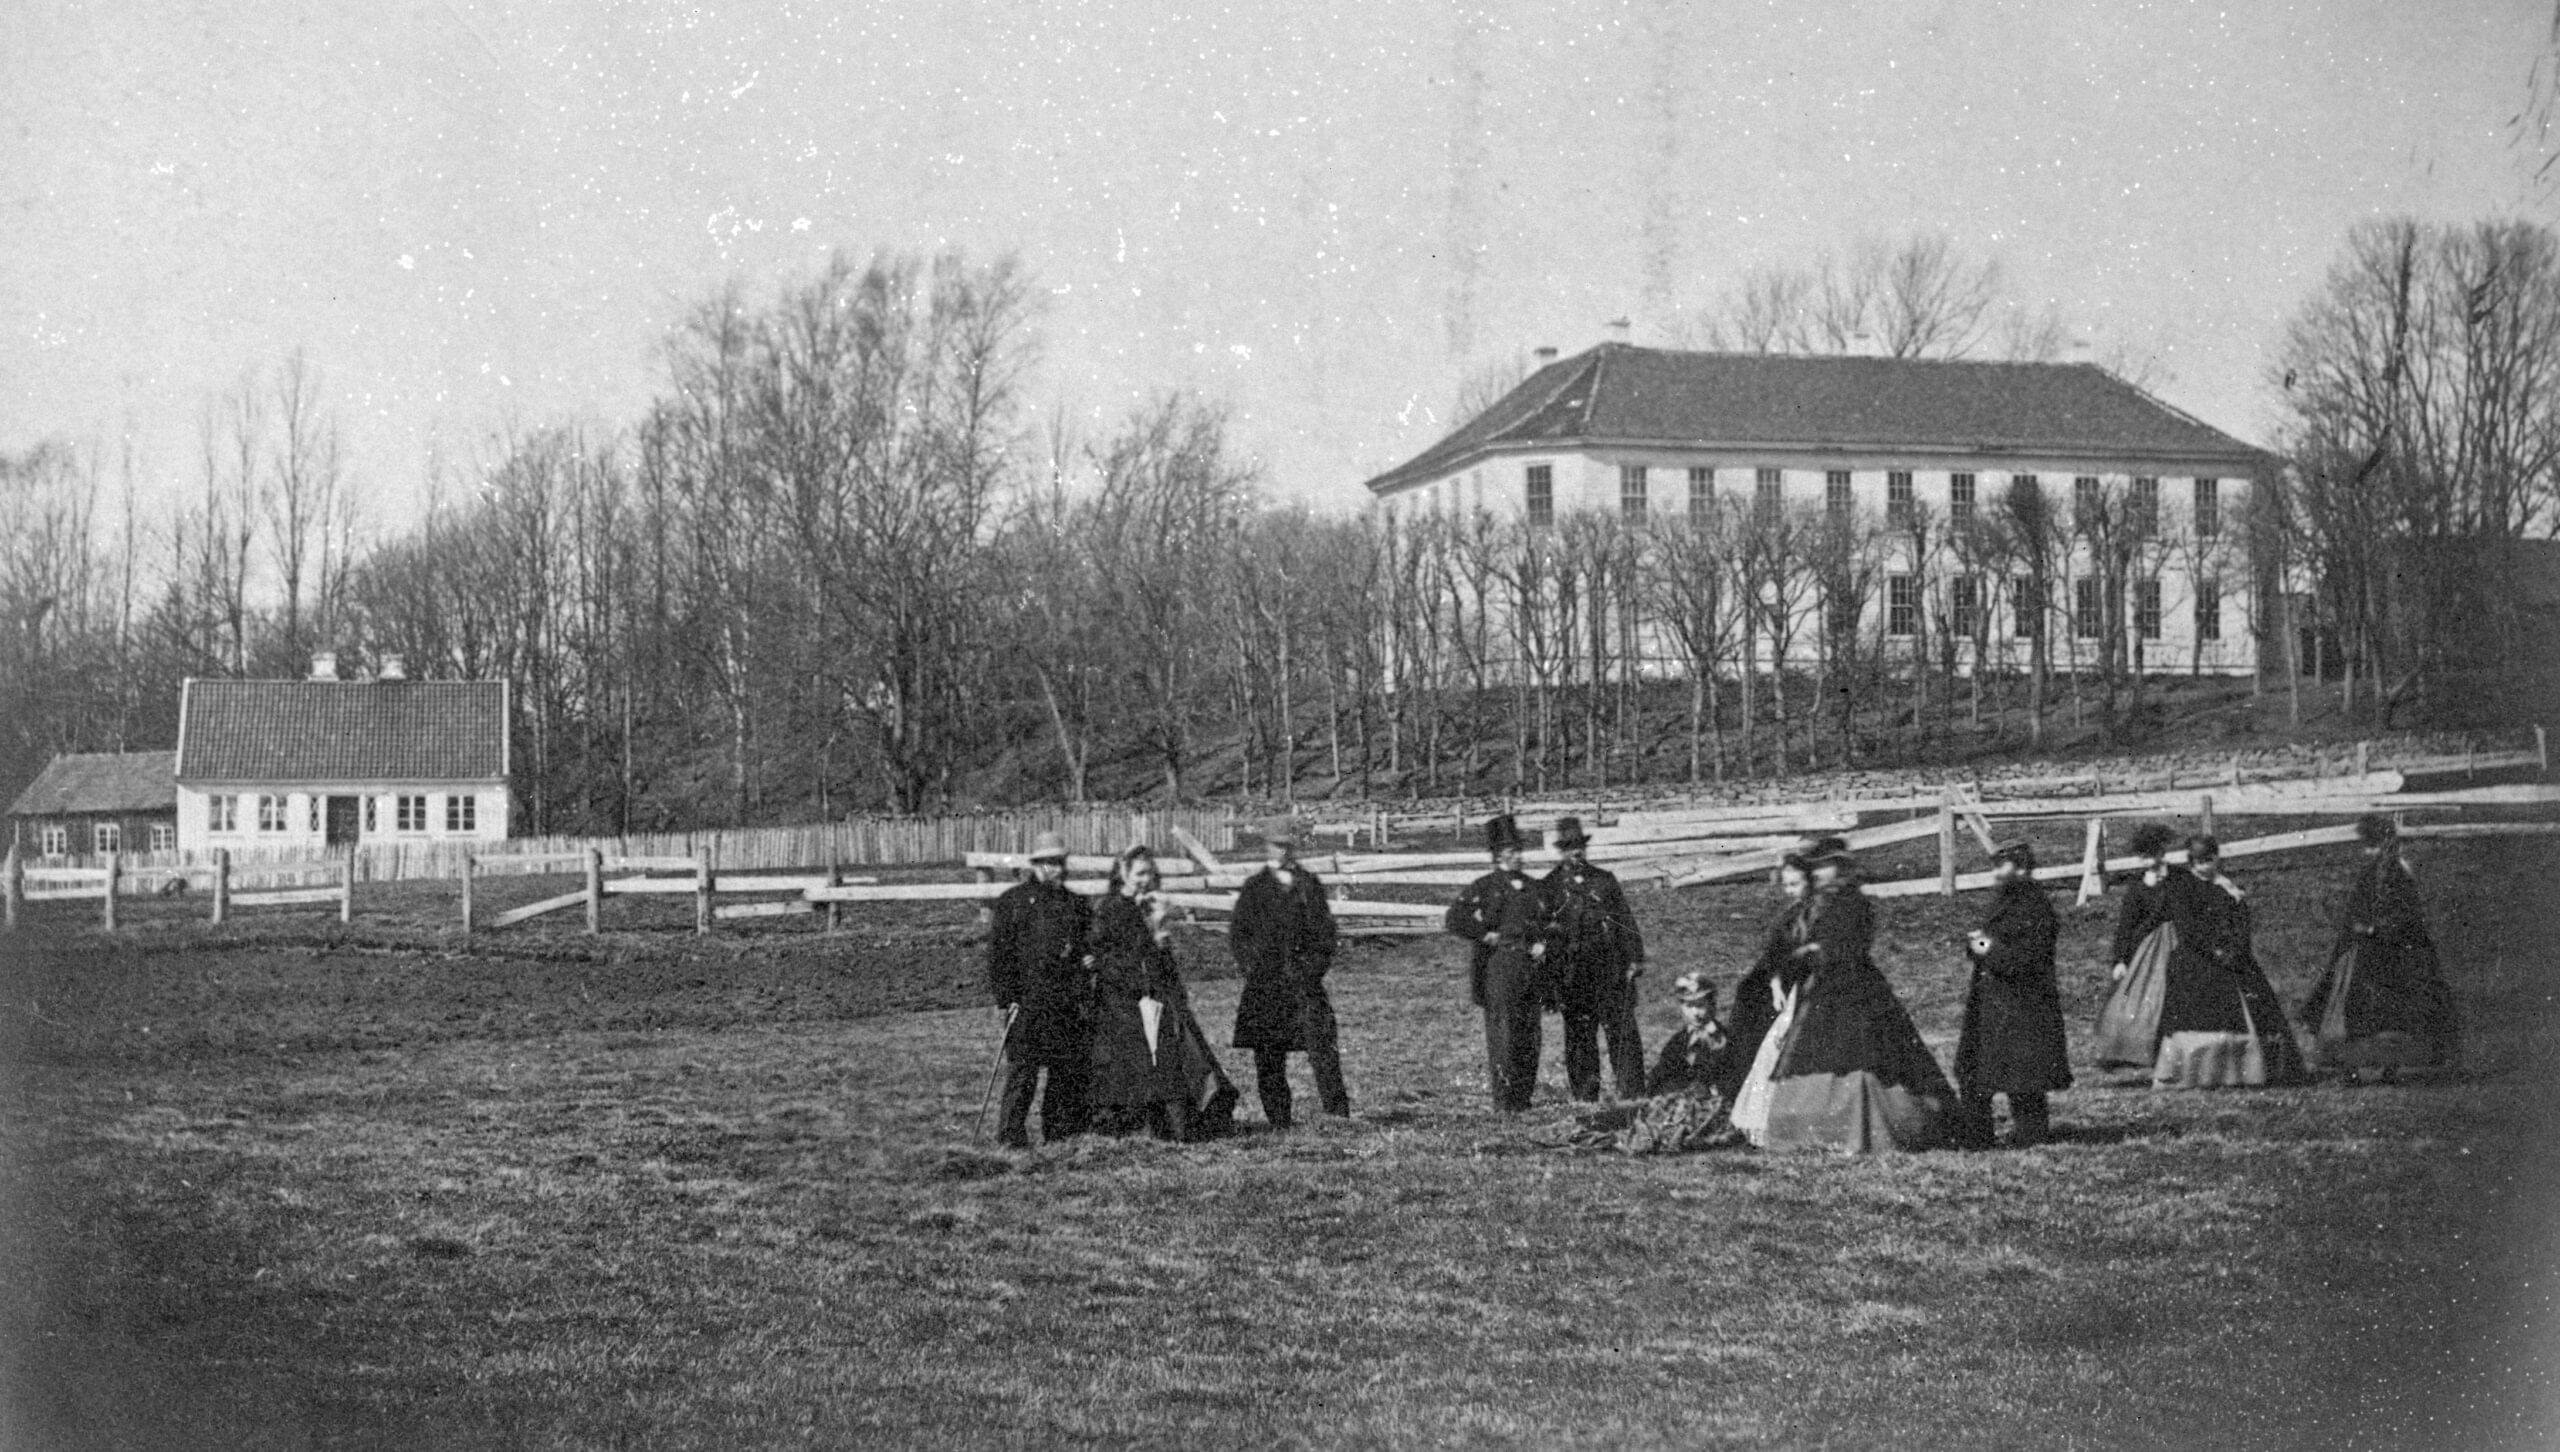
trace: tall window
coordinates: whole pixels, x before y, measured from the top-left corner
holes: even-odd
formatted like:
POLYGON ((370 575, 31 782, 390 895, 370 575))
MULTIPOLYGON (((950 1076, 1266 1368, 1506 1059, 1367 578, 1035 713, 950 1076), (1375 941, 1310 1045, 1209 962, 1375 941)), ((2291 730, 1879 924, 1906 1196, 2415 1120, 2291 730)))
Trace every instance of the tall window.
POLYGON ((1687 513, 1691 521, 1703 521, 1711 515, 1713 507, 1714 469, 1710 467, 1691 467, 1688 471, 1687 513))
POLYGON ((407 833, 424 833, 428 828, 428 797, 421 795, 403 795, 396 798, 395 824, 397 831, 407 833))
POLYGON ((1976 486, 1975 475, 1971 473, 1955 473, 1950 476, 1949 500, 1951 520, 1961 523, 1973 519, 1976 500, 1976 486))
POLYGON ((2094 476, 2076 476, 2073 485, 2074 524, 2081 528, 2089 528, 2097 523, 2101 512, 2102 500, 2098 478, 2094 476))
POLYGON ((40 854, 47 857, 63 857, 69 854, 69 834, 67 826, 59 824, 41 826, 38 831, 38 846, 40 854))
POLYGON ((1889 523, 1907 526, 1911 521, 1914 511, 1914 497, 1913 476, 1910 471, 1889 471, 1887 477, 1887 514, 1889 523))
POLYGON ((151 824, 149 835, 149 850, 154 853, 164 853, 174 850, 175 840, 175 830, 173 825, 164 822, 151 824))
POLYGON ((2218 479, 2198 476, 2194 481, 2194 532, 2197 538, 2215 536, 2219 530, 2218 479))
POLYGON ((258 799, 258 830, 263 833, 285 831, 287 826, 286 817, 287 798, 280 795, 261 795, 258 799))
POLYGON ((1774 521, 1781 513, 1783 506, 1783 473, 1779 468, 1763 467, 1757 470, 1755 486, 1755 512, 1761 521, 1774 521))
POLYGON ((1826 511, 1834 518, 1845 517, 1850 513, 1853 502, 1851 474, 1844 470, 1826 471, 1825 488, 1826 511))
POLYGON ((1620 501, 1622 519, 1639 524, 1648 516, 1648 467, 1643 465, 1623 465, 1620 470, 1620 501))
POLYGON ((307 810, 306 819, 308 831, 315 834, 322 833, 325 829, 325 797, 317 793, 313 793, 306 798, 307 810))
POLYGON ((1919 633, 1920 617, 1919 583, 1915 576, 1894 574, 1887 579, 1887 634, 1899 637, 1915 636, 1919 633))
POLYGON ((2135 584, 2135 621, 2138 634, 2144 640, 2156 640, 2162 637, 2161 605, 2162 597, 2161 583, 2155 579, 2139 581, 2135 584))
POLYGON ((448 832, 462 833, 476 831, 476 795, 467 793, 455 793, 446 796, 445 827, 448 832))
POLYGON ((1958 638, 1970 639, 1977 633, 1980 622, 1980 582, 1978 577, 1970 575, 1956 575, 1949 580, 1950 627, 1958 638))
POLYGON ((2103 633, 2103 597, 2099 581, 2092 579, 2081 579, 2075 582, 2075 593, 2073 619, 2075 636, 2084 639, 2098 639, 2103 633))
POLYGON ((2221 600, 2218 580, 2202 579, 2195 582, 2195 634, 2199 641, 2217 641, 2221 640, 2221 600))
POLYGON ((1551 526, 1554 519, 1554 497, 1552 465, 1537 464, 1526 467, 1526 509, 1528 523, 1534 527, 1551 526))
POLYGON ((113 822, 99 822, 92 826, 93 852, 101 856, 122 851, 120 823, 113 822))
POLYGON ((2013 595, 2016 604, 2013 636, 2019 639, 2033 639, 2040 636, 2048 602, 2047 593, 2033 576, 2019 576, 2014 580, 2013 595))
POLYGON ((238 815, 239 797, 231 795, 217 794, 208 797, 209 831, 217 833, 230 833, 238 831, 238 815))
POLYGON ((2158 532, 2159 508, 2159 483, 2156 477, 2136 477, 2132 482, 2130 501, 2130 525, 2138 536, 2148 537, 2158 532))

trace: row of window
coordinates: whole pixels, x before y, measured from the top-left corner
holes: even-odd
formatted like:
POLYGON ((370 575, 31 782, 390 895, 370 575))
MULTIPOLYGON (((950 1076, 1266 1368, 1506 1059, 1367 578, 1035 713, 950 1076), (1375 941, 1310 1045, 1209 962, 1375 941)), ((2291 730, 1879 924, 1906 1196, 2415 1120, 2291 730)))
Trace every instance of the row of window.
MULTIPOLYGON (((1920 580, 1912 575, 1892 575, 1886 579, 1886 633, 1890 636, 1913 637, 1921 633, 1922 615, 1920 580)), ((1979 633, 1983 601, 1980 578, 1961 574, 1948 579, 1948 623, 1957 638, 1970 638, 1979 633)), ((2102 582, 2092 579, 2075 580, 2072 617, 2074 635, 2084 639, 2099 639, 2107 633, 2106 604, 2102 582)), ((2162 586, 2159 580, 2139 580, 2131 585, 2133 626, 2138 638, 2155 641, 2163 635, 2162 586)), ((2221 640, 2221 596, 2218 581, 2197 580, 2194 592, 2194 638, 2204 641, 2221 640)), ((2014 638, 2031 639, 2040 631, 2045 611, 2028 576, 2013 580, 2014 638)), ((1830 620, 1834 633, 1854 631, 1862 602, 1849 599, 1834 602, 1830 620)))
MULTIPOLYGON (((71 832, 68 824, 45 824, 36 829, 38 853, 47 857, 65 857, 71 853, 71 832)), ((91 825, 89 852, 100 856, 125 851, 121 824, 116 822, 99 822, 91 825)), ((175 846, 175 827, 167 823, 153 823, 148 830, 148 850, 157 853, 172 851, 175 846)))
MULTIPOLYGON (((289 799, 283 795, 210 795, 209 799, 209 832, 220 834, 244 832, 243 821, 254 821, 259 833, 288 831, 289 799)), ((393 830, 399 833, 424 833, 430 830, 432 797, 426 793, 392 796, 393 830)), ((477 796, 470 794, 449 794, 442 797, 444 830, 452 834, 477 831, 477 796)), ((305 831, 316 834, 325 831, 325 796, 307 796, 305 831)), ((362 830, 370 835, 382 830, 379 822, 381 797, 362 797, 362 830)))
MULTIPOLYGON (((2074 521, 2084 529, 2123 528, 2141 536, 2158 533, 2160 517, 2160 479, 2135 476, 2121 495, 2112 494, 2098 476, 2082 475, 2073 480, 2074 521)), ((1630 522, 1646 521, 1653 517, 1652 469, 1644 464, 1620 466, 1620 514, 1630 522)), ((1527 519, 1534 526, 1554 523, 1553 465, 1533 464, 1526 467, 1525 496, 1527 519)), ((2192 517, 2195 534, 2204 538, 2220 533, 2219 479, 2200 476, 2192 480, 2192 517)), ((1886 519, 1903 526, 1915 519, 1917 508, 1913 472, 1906 470, 1887 471, 1886 519)), ((1717 470, 1713 465, 1687 468, 1686 508, 1690 519, 1704 519, 1715 510, 1717 470)), ((1754 472, 1754 509, 1762 518, 1776 517, 1784 505, 1784 470, 1762 466, 1754 472)), ((1976 473, 1960 472, 1949 475, 1948 521, 1959 524, 1975 517, 1979 485, 1976 473)), ((1833 516, 1846 516, 1855 505, 1851 471, 1830 469, 1825 476, 1825 507, 1833 516)), ((2039 475, 2011 474, 2010 488, 2040 489, 2039 475)), ((1430 495, 1434 511, 1439 507, 1436 483, 1430 495)))

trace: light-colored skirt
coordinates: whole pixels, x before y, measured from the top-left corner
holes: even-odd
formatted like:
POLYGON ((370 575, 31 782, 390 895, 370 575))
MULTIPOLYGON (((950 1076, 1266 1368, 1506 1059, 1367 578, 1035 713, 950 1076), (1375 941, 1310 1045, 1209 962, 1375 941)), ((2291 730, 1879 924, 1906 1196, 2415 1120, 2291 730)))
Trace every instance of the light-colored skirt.
POLYGON ((1779 1010, 1759 1046, 1751 1070, 1738 1091, 1729 1122, 1757 1147, 1766 1144, 1774 1072, 1780 1053, 1795 1016, 1798 998, 1795 992, 1786 992, 1780 997, 1779 1010))

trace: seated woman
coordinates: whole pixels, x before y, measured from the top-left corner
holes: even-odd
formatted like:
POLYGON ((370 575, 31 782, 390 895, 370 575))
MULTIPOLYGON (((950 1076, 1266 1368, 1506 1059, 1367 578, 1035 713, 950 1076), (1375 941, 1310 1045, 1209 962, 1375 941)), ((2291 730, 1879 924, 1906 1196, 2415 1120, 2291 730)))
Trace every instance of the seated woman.
POLYGON ((1713 1149, 1741 1143, 1743 1138, 1730 1124, 1726 1112, 1729 1101, 1722 1086, 1737 1050, 1716 1017, 1717 995, 1712 981, 1691 972, 1673 984, 1685 1022, 1664 1044, 1644 1084, 1644 1098, 1582 1113, 1569 1135, 1569 1142, 1582 1147, 1610 1147, 1629 1154, 1661 1154, 1713 1149))
POLYGON ((2152 1074, 2153 1087, 2213 1088, 2301 1083, 2309 1074, 2280 1002, 2251 949, 2253 912, 2240 888, 2220 872, 2218 841, 2202 834, 2186 840, 2187 866, 2166 868, 2160 887, 2166 919, 2177 935, 2161 994, 2158 1050, 2152 1074))
POLYGON ((1091 1104, 1103 1116, 1133 1119, 1158 1137, 1171 1140, 1201 1139, 1222 1131, 1237 1096, 1192 1016, 1173 954, 1153 851, 1142 845, 1127 850, 1115 865, 1108 890, 1096 907, 1089 942, 1095 972, 1091 1104))

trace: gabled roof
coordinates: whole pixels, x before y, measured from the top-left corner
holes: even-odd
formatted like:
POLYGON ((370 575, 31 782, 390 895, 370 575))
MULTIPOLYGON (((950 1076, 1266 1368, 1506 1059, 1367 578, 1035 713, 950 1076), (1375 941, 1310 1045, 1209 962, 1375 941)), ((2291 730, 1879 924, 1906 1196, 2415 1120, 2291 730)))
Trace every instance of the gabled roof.
POLYGON ((174 751, 58 754, 17 799, 10 810, 16 816, 135 813, 175 810, 174 751))
POLYGON ((2189 416, 2096 365, 1689 352, 1608 343, 1539 369, 1495 404, 1413 459, 1366 482, 1373 494, 1448 473, 1492 452, 1589 444, 1731 449, 1851 449, 2060 456, 2092 460, 2163 458, 2228 460, 2235 472, 2257 466, 2262 452, 2189 416))
POLYGON ((507 687, 503 681, 457 682, 401 679, 368 681, 263 681, 197 679, 186 683, 182 705, 176 778, 191 785, 226 782, 456 782, 501 780, 507 774, 507 687))

